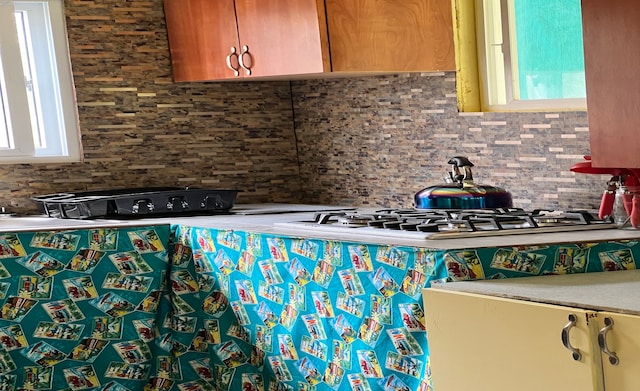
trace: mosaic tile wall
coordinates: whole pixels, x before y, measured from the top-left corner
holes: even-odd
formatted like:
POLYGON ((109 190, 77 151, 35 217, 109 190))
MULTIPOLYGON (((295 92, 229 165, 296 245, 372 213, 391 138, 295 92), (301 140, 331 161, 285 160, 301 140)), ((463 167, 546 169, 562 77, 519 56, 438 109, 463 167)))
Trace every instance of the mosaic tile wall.
POLYGON ((83 163, 0 165, 0 205, 17 212, 32 212, 37 206, 28 198, 38 194, 137 186, 192 186, 241 189, 237 202, 309 202, 411 206, 413 192, 441 181, 450 155, 465 154, 476 164, 475 177, 481 183, 500 185, 512 191, 518 205, 541 207, 565 206, 572 200, 579 207, 596 207, 605 179, 576 177, 567 168, 588 151, 586 113, 459 115, 456 110, 453 74, 380 76, 347 79, 280 82, 172 83, 162 1, 64 0, 85 159, 83 163))
POLYGON ((569 168, 589 153, 587 118, 586 112, 534 113, 457 113, 454 72, 381 76, 366 78, 293 82, 293 97, 298 150, 304 194, 322 203, 382 205, 392 207, 413 206, 413 194, 425 187, 442 183, 449 167, 446 163, 453 156, 467 156, 474 164, 473 172, 476 183, 503 187, 512 193, 515 206, 526 208, 578 208, 597 209, 608 177, 571 173, 569 168))
POLYGON ((296 201, 299 195, 298 169, 295 149, 289 82, 259 83, 173 83, 162 0, 138 1, 105 0, 87 1, 65 0, 65 9, 85 159, 84 163, 0 165, 0 206, 8 206, 12 211, 25 212, 37 207, 28 197, 37 194, 136 186, 192 186, 241 189, 237 202, 296 201))

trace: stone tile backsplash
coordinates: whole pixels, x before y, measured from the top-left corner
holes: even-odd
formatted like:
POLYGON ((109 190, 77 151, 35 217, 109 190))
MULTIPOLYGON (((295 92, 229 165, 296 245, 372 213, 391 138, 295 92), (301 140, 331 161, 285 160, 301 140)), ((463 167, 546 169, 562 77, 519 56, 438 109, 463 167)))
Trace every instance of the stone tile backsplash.
POLYGON ((36 208, 30 197, 38 194, 126 187, 169 186, 215 187, 241 189, 237 202, 312 202, 355 205, 412 206, 412 195, 421 188, 442 182, 450 156, 466 155, 475 163, 474 175, 478 183, 502 186, 512 192, 518 207, 596 208, 606 179, 572 174, 568 168, 589 152, 587 120, 585 112, 458 114, 456 106, 454 73, 410 74, 286 82, 173 83, 161 0, 123 2, 115 0, 87 1, 64 0, 85 160, 79 163, 0 165, 0 205, 19 212, 31 212, 36 208))
POLYGON ((446 163, 452 156, 467 156, 476 165, 473 169, 475 181, 480 184, 500 186, 511 192, 514 198, 514 206, 525 208, 579 208, 596 209, 608 178, 571 173, 569 168, 589 153, 589 144, 586 112, 534 113, 459 113, 456 107, 455 73, 428 73, 370 77, 364 78, 293 82, 293 97, 300 172, 305 196, 323 202, 382 205, 392 207, 413 206, 413 194, 425 187, 442 183, 449 167, 446 163))

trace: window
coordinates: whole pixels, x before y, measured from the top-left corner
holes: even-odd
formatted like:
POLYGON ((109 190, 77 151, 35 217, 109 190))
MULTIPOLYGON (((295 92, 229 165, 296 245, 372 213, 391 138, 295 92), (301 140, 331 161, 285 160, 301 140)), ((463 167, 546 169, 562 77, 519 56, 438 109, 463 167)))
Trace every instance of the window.
POLYGON ((464 66, 459 66, 458 82, 467 88, 457 90, 465 95, 459 108, 463 111, 586 110, 586 96, 580 0, 456 0, 456 11, 458 18, 457 53, 464 66), (468 94, 469 88, 477 90, 475 96, 468 94), (465 39, 464 27, 468 30, 465 35, 474 39, 465 39))
POLYGON ((62 0, 25 0, 0 3, 0 163, 63 162, 80 161, 80 142, 77 115, 62 0))

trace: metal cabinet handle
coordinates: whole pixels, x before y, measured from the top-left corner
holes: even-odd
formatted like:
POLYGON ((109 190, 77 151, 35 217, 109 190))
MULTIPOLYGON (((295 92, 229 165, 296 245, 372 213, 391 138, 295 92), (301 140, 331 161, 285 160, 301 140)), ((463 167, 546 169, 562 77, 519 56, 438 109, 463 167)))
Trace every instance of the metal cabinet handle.
POLYGON ((600 330, 598 334, 598 344, 602 353, 607 354, 608 358, 611 365, 618 365, 620 361, 616 353, 610 350, 607 345, 606 338, 607 334, 612 328, 614 323, 613 319, 609 317, 605 317, 604 320, 605 327, 600 330))
POLYGON ((235 57, 237 62, 240 64, 239 57, 237 53, 237 50, 235 46, 230 47, 230 52, 226 57, 226 63, 228 67, 229 68, 234 71, 234 76, 239 76, 239 67, 234 67, 231 61, 232 57, 235 57))
POLYGON ((242 51, 238 57, 240 67, 241 66, 244 70, 245 68, 246 75, 249 76, 252 74, 253 59, 250 52, 249 53, 249 49, 248 45, 243 45, 242 50, 242 51), (249 59, 249 63, 248 66, 244 59, 247 55, 249 59))
POLYGON ((570 330, 576 325, 577 319, 576 314, 569 314, 568 317, 569 322, 563 327, 561 335, 562 342, 564 346, 572 353, 572 356, 575 361, 581 361, 582 355, 578 349, 573 347, 570 342, 569 337, 570 330))

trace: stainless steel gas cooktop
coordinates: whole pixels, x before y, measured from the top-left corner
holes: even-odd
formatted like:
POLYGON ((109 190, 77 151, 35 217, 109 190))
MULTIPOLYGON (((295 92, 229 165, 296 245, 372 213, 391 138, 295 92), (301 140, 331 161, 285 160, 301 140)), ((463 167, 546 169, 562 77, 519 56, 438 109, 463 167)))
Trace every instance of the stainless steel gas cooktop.
POLYGON ((583 210, 571 211, 555 211, 541 210, 527 211, 516 208, 461 210, 402 209, 364 209, 318 212, 309 220, 276 223, 276 226, 290 228, 306 232, 347 233, 351 235, 394 237, 418 239, 442 239, 522 234, 578 231, 617 228, 610 220, 601 220, 591 213, 583 210))

